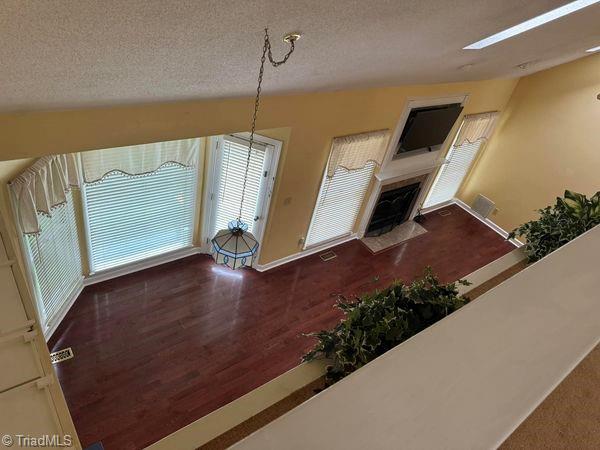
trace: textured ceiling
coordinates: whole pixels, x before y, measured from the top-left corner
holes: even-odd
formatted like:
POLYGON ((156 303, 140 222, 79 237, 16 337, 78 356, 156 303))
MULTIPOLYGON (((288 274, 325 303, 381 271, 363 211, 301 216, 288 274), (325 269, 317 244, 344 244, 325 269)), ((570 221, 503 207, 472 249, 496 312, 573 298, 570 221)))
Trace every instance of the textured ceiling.
POLYGON ((499 44, 477 51, 461 50, 465 45, 563 4, 567 0, 257 0, 251 1, 97 0, 1 0, 0 9, 0 111, 80 107, 139 102, 228 97, 251 95, 255 88, 263 27, 268 25, 275 42, 274 50, 278 55, 285 50, 280 38, 285 32, 299 30, 305 33, 288 64, 277 69, 267 68, 265 93, 278 93, 329 90, 414 83, 436 83, 523 75, 584 56, 584 50, 600 44, 600 3, 499 44), (532 60, 526 70, 516 67, 532 60))

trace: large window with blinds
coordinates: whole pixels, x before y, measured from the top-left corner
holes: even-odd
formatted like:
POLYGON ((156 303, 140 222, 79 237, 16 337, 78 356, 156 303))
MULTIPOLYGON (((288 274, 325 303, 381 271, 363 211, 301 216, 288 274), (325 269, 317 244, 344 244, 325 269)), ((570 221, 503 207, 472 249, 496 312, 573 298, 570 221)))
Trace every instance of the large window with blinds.
POLYGON ((337 168, 332 177, 324 176, 311 222, 305 244, 305 248, 346 236, 351 234, 356 221, 375 168, 375 163, 369 162, 362 168, 348 171, 342 167, 337 168))
POLYGON ((31 263, 31 270, 34 280, 34 285, 43 323, 50 328, 63 312, 65 306, 81 285, 83 277, 81 266, 81 261, 72 192, 68 192, 67 202, 52 209, 50 217, 44 214, 38 214, 40 233, 25 235, 25 244, 28 250, 31 263))
POLYGON ((88 221, 91 263, 91 270, 95 272, 109 269, 187 247, 192 245, 193 237, 197 171, 197 167, 186 167, 173 163, 166 163, 156 171, 146 175, 129 176, 121 172, 112 172, 105 176, 101 181, 85 185, 86 212, 88 221))
MULTIPOLYGON (((240 205, 246 165, 248 158, 248 141, 234 136, 224 136, 218 140, 214 174, 213 209, 211 224, 211 236, 219 230, 227 228, 228 223, 238 217, 240 210, 240 205)), ((259 143, 254 143, 250 157, 247 182, 241 218, 247 225, 250 232, 255 233, 262 222, 260 215, 261 208, 265 198, 270 156, 269 151, 269 146, 259 143)))
POLYGON ((452 145, 446 157, 446 161, 439 170, 432 186, 424 202, 423 207, 431 207, 453 199, 475 159, 483 142, 479 140, 473 143, 467 141, 463 144, 459 146, 452 145))

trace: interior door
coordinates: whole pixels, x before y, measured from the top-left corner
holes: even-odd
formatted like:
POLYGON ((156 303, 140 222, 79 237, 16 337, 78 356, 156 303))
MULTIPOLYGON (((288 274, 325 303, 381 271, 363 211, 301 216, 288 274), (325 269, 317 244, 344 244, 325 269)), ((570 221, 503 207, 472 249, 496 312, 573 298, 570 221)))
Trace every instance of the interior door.
MULTIPOLYGON (((207 243, 218 230, 226 228, 229 222, 236 219, 239 215, 246 164, 248 160, 248 152, 249 142, 245 137, 234 135, 226 135, 218 138, 212 148, 213 168, 208 212, 209 212, 207 243)), ((248 175, 241 218, 248 226, 248 230, 261 242, 268 211, 268 206, 272 191, 276 168, 276 149, 274 144, 262 141, 258 135, 251 151, 248 175)))

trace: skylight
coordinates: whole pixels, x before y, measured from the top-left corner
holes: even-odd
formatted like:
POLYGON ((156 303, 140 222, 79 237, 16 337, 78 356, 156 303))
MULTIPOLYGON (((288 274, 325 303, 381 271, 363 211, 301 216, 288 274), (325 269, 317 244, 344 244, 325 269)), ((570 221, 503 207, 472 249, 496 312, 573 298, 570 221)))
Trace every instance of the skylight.
POLYGON ((600 0, 576 0, 521 23, 476 42, 465 47, 463 49, 468 50, 481 49, 497 43, 557 19, 592 5, 598 3, 600 0))

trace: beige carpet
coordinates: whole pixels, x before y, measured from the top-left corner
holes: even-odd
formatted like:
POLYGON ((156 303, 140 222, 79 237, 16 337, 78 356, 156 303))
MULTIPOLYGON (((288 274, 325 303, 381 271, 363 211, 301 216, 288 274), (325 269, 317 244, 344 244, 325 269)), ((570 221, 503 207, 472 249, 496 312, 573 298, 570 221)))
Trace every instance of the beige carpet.
POLYGON ((600 347, 596 347, 514 432, 503 444, 500 448, 504 450, 521 449, 600 449, 600 347))
POLYGON ((256 415, 200 447, 203 450, 221 450, 229 447, 294 408, 312 397, 317 389, 323 389, 325 379, 321 378, 297 391, 256 415))
MULTIPOLYGON (((501 450, 526 449, 530 450, 553 449, 575 449, 579 450, 600 449, 600 347, 596 347, 515 431, 501 446, 501 450)), ((206 444, 201 449, 219 450, 225 449, 307 400, 314 395, 315 389, 323 387, 323 378, 303 388, 206 444)), ((473 290, 467 295, 473 300, 524 268, 525 263, 519 263, 473 290)))

